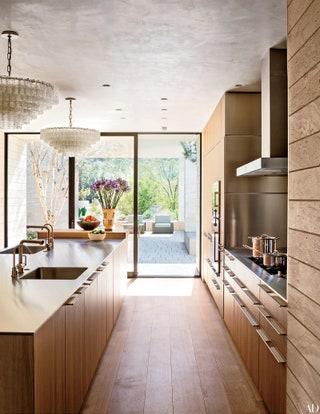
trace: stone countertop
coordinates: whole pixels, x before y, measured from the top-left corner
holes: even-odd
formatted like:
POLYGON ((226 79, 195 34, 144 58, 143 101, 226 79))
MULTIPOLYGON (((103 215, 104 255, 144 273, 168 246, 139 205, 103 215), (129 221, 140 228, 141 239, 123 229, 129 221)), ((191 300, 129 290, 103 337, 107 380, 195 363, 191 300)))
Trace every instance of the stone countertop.
MULTIPOLYGON (((74 239, 72 240, 55 240, 54 249, 48 252, 41 251, 32 255, 27 255, 28 263, 27 267, 30 271, 38 267, 84 267, 88 269, 75 280, 30 280, 22 279, 16 280, 11 278, 12 260, 12 254, 0 254, 0 333, 16 333, 33 334, 50 318, 96 269, 124 240, 111 240, 99 242, 94 242, 83 239, 74 239)), ((26 269, 25 273, 30 272, 26 269)))
POLYGON ((229 252, 237 259, 242 263, 267 285, 276 293, 280 296, 287 301, 287 279, 276 275, 271 275, 266 271, 249 259, 251 251, 243 248, 225 248, 229 252))

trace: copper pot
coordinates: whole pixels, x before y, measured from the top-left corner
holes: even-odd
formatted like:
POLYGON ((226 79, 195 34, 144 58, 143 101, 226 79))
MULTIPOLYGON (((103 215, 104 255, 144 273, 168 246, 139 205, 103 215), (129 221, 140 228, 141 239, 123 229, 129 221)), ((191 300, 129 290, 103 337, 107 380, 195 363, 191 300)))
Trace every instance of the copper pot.
POLYGON ((274 253, 264 253, 263 256, 263 265, 269 267, 275 266, 276 267, 286 267, 287 263, 287 255, 284 253, 280 253, 277 251, 272 252, 274 253))
POLYGON ((261 236, 248 237, 252 239, 252 256, 255 257, 262 257, 266 253, 273 253, 276 249, 276 242, 278 238, 276 237, 270 236, 266 234, 262 234, 261 236))

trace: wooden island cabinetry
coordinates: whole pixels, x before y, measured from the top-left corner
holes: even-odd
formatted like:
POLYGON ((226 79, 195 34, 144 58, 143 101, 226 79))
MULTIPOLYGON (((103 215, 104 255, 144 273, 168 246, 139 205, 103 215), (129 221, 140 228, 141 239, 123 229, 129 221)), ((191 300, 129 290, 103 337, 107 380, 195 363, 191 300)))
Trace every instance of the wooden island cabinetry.
POLYGON ((123 240, 119 245, 96 269, 50 318, 32 334, 0 335, 0 351, 7 356, 1 359, 0 366, 3 375, 0 375, 0 413, 37 413, 41 414, 76 413, 80 411, 87 392, 120 311, 126 282, 126 263, 127 241, 123 240))

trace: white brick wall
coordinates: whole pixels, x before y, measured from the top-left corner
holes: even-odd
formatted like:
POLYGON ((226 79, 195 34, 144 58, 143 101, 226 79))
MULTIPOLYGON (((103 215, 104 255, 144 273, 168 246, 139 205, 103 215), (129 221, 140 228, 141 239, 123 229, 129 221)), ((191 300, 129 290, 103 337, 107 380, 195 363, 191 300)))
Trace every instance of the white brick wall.
POLYGON ((1 159, 0 166, 0 248, 4 248, 4 133, 0 131, 0 161, 1 159))
POLYGON ((8 146, 8 245, 11 246, 16 244, 26 236, 26 198, 27 194, 26 187, 26 175, 27 153, 27 147, 25 137, 21 135, 9 135, 8 146))

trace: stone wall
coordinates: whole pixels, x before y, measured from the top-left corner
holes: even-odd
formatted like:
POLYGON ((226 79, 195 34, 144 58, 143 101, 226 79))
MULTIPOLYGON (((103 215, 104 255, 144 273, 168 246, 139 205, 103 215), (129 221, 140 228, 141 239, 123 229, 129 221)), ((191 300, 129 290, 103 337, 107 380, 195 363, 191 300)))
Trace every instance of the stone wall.
POLYGON ((298 413, 317 412, 317 404, 320 405, 320 245, 320 50, 320 0, 288 0, 288 71, 289 93, 289 238, 288 301, 289 305, 288 324, 288 341, 287 412, 291 414, 298 413), (311 410, 314 403, 314 411, 311 410))

